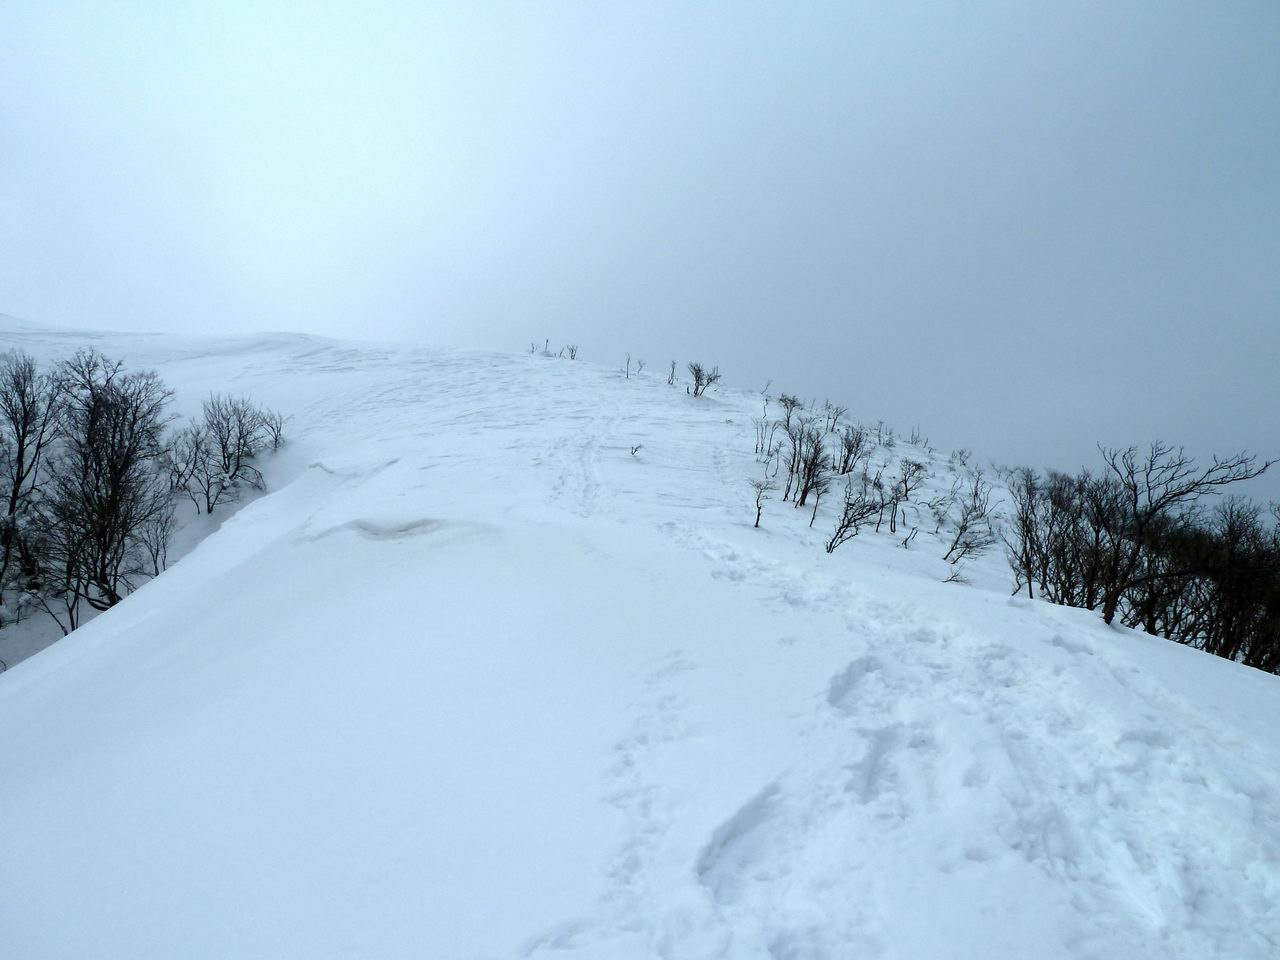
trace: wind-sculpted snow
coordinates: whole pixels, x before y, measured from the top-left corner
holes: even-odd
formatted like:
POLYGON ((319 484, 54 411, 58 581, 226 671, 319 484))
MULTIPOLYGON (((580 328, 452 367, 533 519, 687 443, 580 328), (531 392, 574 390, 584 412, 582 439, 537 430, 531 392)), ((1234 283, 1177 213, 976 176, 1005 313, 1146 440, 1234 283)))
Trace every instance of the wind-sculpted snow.
MULTIPOLYGON (((730 958, 788 960, 863 958, 1272 958, 1280 954, 1280 691, 1276 678, 1102 623, 1093 615, 1011 597, 999 555, 972 567, 973 587, 944 584, 943 546, 923 533, 906 550, 868 531, 830 556, 821 548, 832 518, 769 501, 760 530, 751 529, 752 425, 760 398, 721 390, 696 400, 658 376, 634 378, 583 362, 345 344, 294 336, 209 340, 99 336, 94 345, 165 375, 189 411, 210 388, 247 393, 291 415, 289 444, 268 472, 269 493, 228 518, 161 577, 70 636, 0 677, 0 919, 5 955, 20 958, 730 958)), ((75 349, 77 337, 23 326, 4 337, 46 357, 75 349)))

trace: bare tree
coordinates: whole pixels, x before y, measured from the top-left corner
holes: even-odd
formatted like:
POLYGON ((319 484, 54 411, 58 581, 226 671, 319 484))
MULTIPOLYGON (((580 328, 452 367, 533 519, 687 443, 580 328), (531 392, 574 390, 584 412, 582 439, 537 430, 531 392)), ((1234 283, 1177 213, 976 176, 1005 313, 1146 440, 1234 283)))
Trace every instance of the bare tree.
POLYGON ((173 500, 169 497, 165 499, 158 509, 142 523, 138 535, 138 539, 150 563, 149 575, 158 576, 167 568, 168 550, 175 527, 175 512, 173 500))
POLYGON ((820 502, 830 488, 833 481, 832 476, 823 469, 814 479, 810 487, 810 491, 813 495, 813 505, 809 527, 813 527, 820 502))
POLYGON ((789 430, 791 426, 791 421, 794 411, 802 406, 801 400, 796 396, 783 393, 779 395, 777 402, 782 408, 784 413, 783 424, 785 430, 789 430))
POLYGON ((967 558, 980 556, 996 543, 998 538, 992 525, 991 508, 992 487, 986 480, 981 470, 974 470, 964 498, 960 500, 954 536, 943 559, 954 565, 967 558))
POLYGON ((0 528, 0 588, 9 583, 10 570, 19 565, 30 571, 33 560, 25 544, 23 528, 45 474, 45 457, 57 436, 56 389, 51 377, 39 373, 35 360, 24 353, 9 353, 0 364, 0 486, 4 499, 3 524, 0 528))
POLYGON ((1010 525, 1004 536, 1006 554, 1015 575, 1015 595, 1025 586, 1028 599, 1034 599, 1034 583, 1042 565, 1042 550, 1039 533, 1042 526, 1041 516, 1045 499, 1039 474, 1030 468, 1018 468, 1010 479, 1008 486, 1011 503, 1010 525))
POLYGON ((262 428, 272 451, 277 451, 284 443, 284 426, 288 419, 278 412, 263 408, 260 412, 262 420, 262 428))
POLYGON ((195 474, 202 459, 207 457, 207 431, 202 423, 197 422, 181 428, 173 433, 165 444, 161 456, 161 466, 167 478, 170 491, 184 493, 190 495, 195 478, 195 474))
POLYGON ((750 484, 754 493, 754 501, 756 512, 754 527, 759 529, 764 502, 768 500, 768 493, 777 489, 777 484, 771 479, 751 479, 750 484))
POLYGON ((203 404, 204 422, 221 471, 230 483, 242 482, 261 487, 261 474, 250 462, 263 448, 266 435, 264 412, 246 399, 220 395, 214 393, 203 404))
POLYGON ((674 385, 676 376, 676 372, 677 362, 673 359, 670 363, 669 375, 667 381, 667 385, 674 385))

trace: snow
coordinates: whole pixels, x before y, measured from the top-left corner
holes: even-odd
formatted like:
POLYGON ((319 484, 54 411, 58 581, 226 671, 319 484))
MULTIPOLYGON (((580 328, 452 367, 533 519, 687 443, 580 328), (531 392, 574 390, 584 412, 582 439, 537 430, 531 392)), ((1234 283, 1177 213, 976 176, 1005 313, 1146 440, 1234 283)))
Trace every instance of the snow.
MULTIPOLYGON (((724 389, 694 400, 657 373, 636 377, 581 361, 336 342, 297 335, 202 339, 57 331, 4 322, 0 342, 53 358, 86 342, 165 376, 188 413, 210 389, 244 393, 292 415, 289 445, 267 464, 269 494, 245 504, 127 601, 0 676, 0 920, 7 956, 26 958, 849 958, 1272 958, 1280 949, 1280 679, 1103 623, 1092 614, 1009 597, 1008 570, 995 552, 971 567, 972 587, 944 583, 943 545, 925 531, 907 548, 868 532, 828 556, 822 549, 838 496, 808 525, 808 512, 772 500, 754 530, 752 431, 760 397, 724 389)), ((948 484, 945 461, 933 461, 934 484, 948 484)))

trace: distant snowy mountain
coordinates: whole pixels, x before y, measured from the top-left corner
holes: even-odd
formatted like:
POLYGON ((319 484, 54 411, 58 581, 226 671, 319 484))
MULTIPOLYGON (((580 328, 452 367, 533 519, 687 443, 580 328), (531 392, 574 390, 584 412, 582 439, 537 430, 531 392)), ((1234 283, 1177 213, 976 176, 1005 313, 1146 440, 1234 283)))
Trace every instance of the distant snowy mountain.
MULTIPOLYGON (((1133 958, 1275 958, 1280 942, 1280 678, 1100 622, 1095 614, 1009 597, 1009 571, 997 550, 969 566, 970 585, 947 584, 939 537, 867 532, 827 555, 836 495, 811 516, 773 499, 753 530, 753 426, 762 398, 719 388, 697 399, 656 372, 638 376, 570 360, 363 345, 297 335, 206 339, 54 330, 3 320, 0 345, 55 359, 86 343, 164 376, 186 414, 212 389, 247 394, 292 416, 289 445, 270 463, 267 493, 191 540, 185 557, 116 607, 0 676, 0 920, 4 955, 16 958, 714 958, 1133 958)), ((948 462, 900 440, 895 454, 924 460, 936 489, 950 484, 948 462)))

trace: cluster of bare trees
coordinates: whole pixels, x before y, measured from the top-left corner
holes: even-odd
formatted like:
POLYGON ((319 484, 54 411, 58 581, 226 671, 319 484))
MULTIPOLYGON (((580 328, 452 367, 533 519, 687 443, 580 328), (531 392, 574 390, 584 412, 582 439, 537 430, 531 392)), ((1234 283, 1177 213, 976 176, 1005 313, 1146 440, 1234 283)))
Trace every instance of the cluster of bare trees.
POLYGON ((1245 452, 1200 466, 1181 449, 1158 442, 1147 448, 1102 449, 1104 468, 1073 475, 1020 468, 1000 475, 1008 482, 1007 502, 996 504, 996 489, 966 449, 955 449, 947 460, 954 481, 926 499, 932 450, 916 428, 908 443, 924 451, 924 461, 893 454, 898 438, 882 421, 871 428, 845 421, 846 408, 827 402, 819 409, 785 393, 765 402, 761 416, 754 418, 756 460, 764 465, 764 476, 751 481, 757 528, 766 503, 776 491, 796 508, 810 506, 809 527, 815 525, 819 505, 835 485, 842 487, 826 552, 831 553, 866 529, 893 534, 908 549, 929 524, 951 569, 947 582, 966 582, 965 564, 1003 542, 1015 576, 1015 591, 1055 603, 1099 610, 1106 623, 1117 622, 1271 672, 1280 673, 1280 504, 1272 504, 1269 512, 1243 498, 1207 499, 1233 485, 1256 477, 1273 465, 1245 452))
POLYGON ((1019 469, 1010 478, 1010 515, 1005 544, 1018 590, 1060 604, 1100 610, 1106 623, 1118 622, 1272 672, 1280 672, 1280 508, 1273 506, 1269 523, 1259 507, 1235 496, 1208 507, 1206 498, 1234 484, 1258 476, 1272 465, 1244 452, 1201 467, 1181 449, 1157 442, 1146 449, 1102 449, 1105 468, 1097 473, 1086 470, 1075 475, 1019 469))
POLYGON ((176 431, 165 450, 164 459, 170 490, 184 494, 194 503, 198 512, 212 513, 219 504, 236 501, 245 489, 263 489, 263 478, 254 461, 264 451, 278 449, 282 442, 284 421, 280 414, 260 408, 245 399, 212 394, 204 403, 201 418, 176 431))
MULTIPOLYGON (((924 461, 886 454, 873 470, 872 457, 877 449, 891 450, 897 443, 893 431, 881 422, 873 430, 845 420, 847 408, 827 401, 820 409, 808 407, 797 397, 783 392, 774 401, 766 400, 761 416, 754 419, 756 459, 765 465, 765 477, 752 481, 757 527, 769 494, 781 488, 783 502, 790 501, 795 508, 811 505, 809 525, 814 527, 820 503, 835 484, 844 486, 834 528, 825 546, 829 554, 870 526, 902 538, 900 545, 908 549, 919 533, 923 507, 932 512, 936 521, 933 533, 941 537, 946 526, 949 546, 943 558, 954 566, 991 548, 997 541, 992 514, 992 488, 980 471, 970 472, 967 483, 958 479, 949 492, 920 503, 919 495, 930 475, 924 461), (777 404, 778 417, 769 417, 770 402, 777 404)), ((926 442, 915 436, 912 444, 927 450, 926 442)), ((957 574, 949 579, 964 579, 957 574)))
POLYGON ((86 610, 104 610, 119 602, 143 579, 162 572, 173 527, 176 496, 206 494, 206 509, 233 496, 238 484, 261 486, 261 474, 249 463, 258 452, 283 442, 283 418, 242 401, 215 396, 205 403, 204 420, 166 437, 172 393, 154 372, 130 370, 94 350, 83 350, 43 372, 33 358, 19 353, 0 357, 0 485, 4 499, 0 536, 0 597, 6 617, 13 620, 33 609, 45 611, 67 633, 78 626, 86 610))
MULTIPOLYGON (((783 393, 771 402, 778 404, 778 417, 769 416, 769 399, 764 400, 764 410, 754 419, 756 460, 764 464, 764 479, 750 481, 755 497, 755 526, 759 526, 768 494, 781 488, 783 503, 789 500, 795 508, 810 506, 809 527, 817 522, 819 505, 836 484, 844 486, 835 528, 825 546, 830 554, 873 522, 878 532, 884 525, 895 536, 908 517, 908 505, 917 519, 921 512, 914 499, 929 476, 923 462, 899 457, 896 475, 884 476, 893 459, 889 455, 872 472, 872 455, 881 446, 887 449, 894 441, 892 431, 880 423, 874 432, 855 422, 845 422, 847 408, 828 401, 819 408, 808 407, 793 394, 783 393)), ((951 547, 949 559, 980 552, 977 538, 962 531, 957 535, 969 548, 951 547)), ((918 523, 906 530, 901 546, 907 549, 919 531, 918 523)), ((927 504, 937 512, 941 500, 927 504)), ((975 521, 970 520, 966 530, 975 531, 975 521)), ((939 517, 937 533, 946 517, 939 517)))

